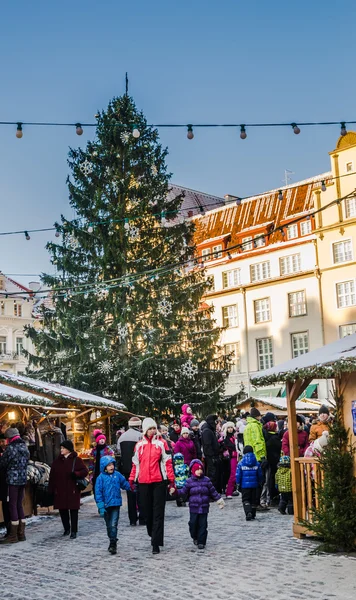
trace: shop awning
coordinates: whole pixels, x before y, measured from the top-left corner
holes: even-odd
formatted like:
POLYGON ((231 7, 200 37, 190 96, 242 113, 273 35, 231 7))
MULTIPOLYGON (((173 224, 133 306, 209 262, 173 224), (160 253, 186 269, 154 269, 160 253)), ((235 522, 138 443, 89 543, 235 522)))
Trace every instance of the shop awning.
MULTIPOLYGON (((315 391, 317 390, 318 384, 312 384, 308 385, 305 391, 301 395, 298 399, 299 400, 301 400, 305 398, 312 398, 315 391)), ((281 395, 283 397, 287 396, 286 395, 286 388, 284 388, 281 395)))
POLYGON ((280 386, 276 386, 278 387, 274 387, 263 389, 259 389, 255 392, 254 393, 254 397, 260 397, 267 398, 278 397, 280 394, 282 387, 280 386))

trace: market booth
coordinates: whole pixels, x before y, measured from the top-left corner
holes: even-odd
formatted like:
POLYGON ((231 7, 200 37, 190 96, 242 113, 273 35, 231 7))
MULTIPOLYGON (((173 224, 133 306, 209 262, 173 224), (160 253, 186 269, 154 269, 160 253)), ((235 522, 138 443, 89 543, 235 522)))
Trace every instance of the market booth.
MULTIPOLYGON (((0 423, 5 427, 11 424, 20 424, 23 430, 22 434, 29 446, 32 465, 39 464, 44 465, 42 471, 46 470, 45 465, 50 466, 59 453, 61 441, 65 438, 71 439, 77 452, 84 462, 88 462, 91 449, 92 431, 97 428, 102 429, 105 433, 109 446, 111 442, 111 419, 118 414, 128 417, 132 414, 127 412, 124 405, 115 401, 67 387, 36 380, 23 376, 17 376, 8 372, 0 371, 0 423)), ((36 504, 34 488, 29 482, 26 488, 24 505, 26 517, 36 512, 36 504)), ((3 516, 0 501, 0 524, 3 520, 3 516)))
MULTIPOLYGON (((349 431, 351 444, 356 444, 356 333, 344 338, 267 370, 259 372, 250 380, 256 387, 270 385, 282 382, 286 383, 290 446, 291 450, 291 464, 293 487, 294 515, 293 533, 295 537, 302 537, 313 532, 304 524, 312 521, 313 503, 317 505, 319 499, 314 490, 323 484, 323 476, 316 458, 299 458, 296 415, 297 411, 297 400, 314 379, 334 379, 336 395, 342 398, 342 417, 345 428, 349 431), (313 468, 314 478, 317 485, 313 491, 310 474, 313 468)), ((356 476, 356 456, 355 458, 354 471, 356 476)))
MULTIPOLYGON (((236 403, 236 408, 245 412, 249 412, 252 406, 256 407, 263 415, 268 412, 271 412, 279 418, 285 418, 288 412, 287 405, 287 401, 286 397, 261 398, 259 395, 257 390, 251 397, 241 400, 236 403)), ((297 399, 296 403, 296 407, 298 414, 307 415, 317 415, 322 402, 315 400, 297 399)))

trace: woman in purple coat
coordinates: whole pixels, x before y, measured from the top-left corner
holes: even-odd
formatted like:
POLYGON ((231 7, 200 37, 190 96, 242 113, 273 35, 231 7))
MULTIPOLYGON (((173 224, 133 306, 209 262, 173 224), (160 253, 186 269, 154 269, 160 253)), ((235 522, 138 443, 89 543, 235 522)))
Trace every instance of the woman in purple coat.
POLYGON ((190 431, 187 427, 183 427, 181 431, 181 435, 179 439, 176 443, 174 447, 174 453, 179 453, 183 454, 185 464, 188 465, 195 459, 197 458, 196 449, 194 442, 190 437, 190 431))
POLYGON ((209 504, 211 500, 216 501, 220 508, 224 507, 224 501, 213 485, 210 479, 204 475, 204 468, 201 460, 193 460, 190 465, 191 471, 191 476, 186 482, 181 490, 178 490, 178 494, 184 501, 188 500, 190 512, 189 528, 194 544, 198 546, 198 549, 204 549, 206 544, 207 536, 207 518, 209 511, 209 504))

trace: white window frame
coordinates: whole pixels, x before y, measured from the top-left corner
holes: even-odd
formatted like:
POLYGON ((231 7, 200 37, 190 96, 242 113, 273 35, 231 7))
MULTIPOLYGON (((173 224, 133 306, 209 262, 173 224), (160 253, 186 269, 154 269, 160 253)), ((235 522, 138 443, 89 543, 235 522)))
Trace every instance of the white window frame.
POLYGON ((254 237, 254 245, 256 248, 263 247, 266 245, 266 239, 264 234, 259 234, 255 236, 254 237))
POLYGON ((279 259, 280 271, 280 276, 288 275, 296 273, 301 272, 301 257, 300 252, 296 254, 292 254, 284 256, 279 259), (284 268, 282 265, 285 265, 285 270, 284 268))
POLYGON ((202 249, 201 256, 202 263, 203 262, 210 260, 211 260, 211 255, 210 257, 211 251, 211 249, 209 248, 204 248, 206 249, 202 249))
POLYGON ((351 238, 342 240, 332 243, 332 256, 333 264, 342 264, 353 260, 353 249, 352 242, 351 238), (343 250, 337 255, 335 251, 340 248, 343 250), (345 245, 349 243, 349 247, 347 251, 345 251, 345 245), (341 259, 336 260, 337 256, 341 259), (348 253, 348 258, 346 257, 348 253))
POLYGON ((0 301, 0 316, 4 316, 5 314, 5 303, 4 301, 0 301))
POLYGON ((249 237, 242 238, 242 251, 248 251, 253 249, 253 240, 252 236, 247 236, 249 237))
POLYGON ((354 198, 349 198, 345 200, 345 217, 347 218, 351 218, 356 217, 356 197, 352 197, 354 198))
POLYGON ((231 328, 240 326, 239 325, 238 314, 238 308, 237 304, 233 304, 231 305, 223 306, 222 309, 223 327, 231 328))
POLYGON ((356 322, 352 322, 350 323, 344 324, 339 326, 339 337, 342 338, 346 337, 355 333, 356 333, 356 322), (343 328, 350 328, 350 331, 348 332, 343 332, 343 328))
POLYGON ((356 288, 355 279, 350 279, 352 280, 347 280, 336 283, 336 300, 337 308, 342 309, 348 308, 351 306, 356 306, 356 288), (345 284, 350 284, 354 288, 347 292, 343 292, 340 296, 339 290, 339 286, 345 286, 345 284), (348 303, 342 304, 340 302, 340 298, 345 298, 350 297, 352 303, 348 303))
POLYGON ((14 302, 14 316, 20 318, 22 317, 22 304, 18 302, 14 302))
POLYGON ((267 337, 265 338, 260 338, 256 340, 257 352, 257 360, 258 370, 263 370, 274 367, 273 354, 273 341, 271 337, 267 337), (268 344, 268 348, 266 348, 266 343, 268 344))
POLYGON ((301 236, 305 236, 310 234, 312 231, 312 225, 311 220, 305 220, 300 223, 300 228, 301 236), (305 228, 309 231, 303 231, 303 230, 305 228))
POLYGON ((235 356, 231 357, 230 368, 230 373, 241 373, 241 359, 240 346, 240 342, 234 342, 236 343, 225 344, 224 349, 225 353, 225 357, 233 352, 235 356))
POLYGON ((347 161, 349 162, 345 163, 345 171, 346 173, 350 173, 353 172, 354 168, 353 167, 353 161, 347 161), (347 168, 349 167, 349 164, 351 168, 347 168))
POLYGON ((0 338, 0 355, 6 355, 7 353, 7 337, 3 335, 1 335, 0 338))
POLYGON ((271 315, 270 300, 269 296, 264 298, 254 300, 254 312, 255 324, 271 321, 271 315))
POLYGON ((292 224, 287 227, 287 239, 289 240, 298 238, 299 234, 298 233, 298 224, 296 223, 294 224, 292 224), (291 232, 293 232, 293 236, 292 234, 291 232))
POLYGON ((296 290, 296 291, 288 293, 288 302, 289 318, 293 318, 301 316, 306 316, 307 314, 307 304, 306 291, 304 290, 296 290), (298 294, 303 294, 304 298, 303 301, 291 302, 291 298, 293 295, 297 295, 298 294), (304 306, 305 307, 305 311, 297 314, 292 314, 293 310, 292 312, 293 307, 302 307, 304 306))
POLYGON ((239 286, 241 283, 241 279, 240 275, 241 275, 240 269, 233 269, 226 271, 222 272, 222 285, 223 289, 226 289, 239 286))
POLYGON ((262 261, 264 262, 256 263, 250 265, 250 277, 251 283, 267 280, 271 278, 270 269, 270 261, 262 261))
POLYGON ((307 330, 302 332, 295 332, 291 333, 291 338, 292 358, 295 358, 301 355, 308 353, 310 349, 309 344, 309 333, 307 330), (294 340, 299 340, 295 346, 294 340))
POLYGON ((24 337, 22 336, 16 336, 16 353, 18 356, 22 356, 23 355, 24 345, 24 337), (20 347, 20 352, 19 350, 20 347))
POLYGON ((214 260, 222 258, 222 251, 223 249, 222 244, 218 244, 220 245, 213 246, 212 249, 213 254, 212 255, 212 259, 214 260))

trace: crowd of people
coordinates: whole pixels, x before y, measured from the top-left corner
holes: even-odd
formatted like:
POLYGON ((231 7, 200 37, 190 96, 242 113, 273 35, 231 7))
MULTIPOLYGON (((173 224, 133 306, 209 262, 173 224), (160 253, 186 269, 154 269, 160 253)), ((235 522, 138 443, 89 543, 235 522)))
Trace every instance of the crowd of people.
MULTIPOLYGON (((164 423, 159 425, 151 418, 132 417, 128 424, 128 429, 118 437, 116 452, 106 444, 105 435, 99 430, 94 431, 95 444, 91 454, 92 460, 88 470, 69 440, 61 442, 61 454, 53 461, 49 481, 49 491, 53 496, 53 506, 59 510, 63 528, 63 535, 75 539, 77 535, 82 482, 85 477, 91 478, 99 514, 105 521, 111 554, 116 554, 118 525, 122 500, 121 489, 126 491, 130 526, 142 525, 146 527, 151 543, 153 554, 158 554, 164 543, 165 507, 167 500, 175 500, 179 509, 189 504, 189 532, 195 545, 202 550, 206 546, 208 526, 207 522, 210 502, 215 500, 221 508, 229 501, 241 494, 246 521, 255 520, 257 511, 267 511, 274 506, 283 514, 293 514, 293 505, 288 422, 268 411, 263 417, 255 406, 232 421, 209 414, 202 422, 197 419, 189 405, 183 405, 180 419, 175 419, 168 428, 164 423)), ((26 444, 16 428, 9 427, 0 445, 0 494, 7 531, 1 543, 14 543, 26 540, 24 515, 22 506, 29 455, 26 444)), ((332 419, 326 406, 321 406, 317 421, 297 415, 299 456, 320 456, 327 444, 332 419)))

